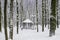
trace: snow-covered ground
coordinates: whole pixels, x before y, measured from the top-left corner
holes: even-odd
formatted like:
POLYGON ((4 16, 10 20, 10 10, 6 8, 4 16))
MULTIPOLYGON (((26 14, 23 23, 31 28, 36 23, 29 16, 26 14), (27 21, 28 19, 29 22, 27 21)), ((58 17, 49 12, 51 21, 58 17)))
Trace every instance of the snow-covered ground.
MULTIPOLYGON (((49 31, 47 27, 46 27, 44 32, 41 31, 41 26, 39 24, 39 32, 36 32, 36 30, 26 29, 21 30, 19 27, 19 34, 17 34, 16 29, 16 27, 14 27, 13 34, 13 40, 60 40, 60 28, 57 28, 56 33, 56 35, 51 37, 49 37, 49 31)), ((0 40, 5 40, 4 31, 2 27, 2 32, 0 32, 0 40)), ((9 32, 9 27, 8 30, 9 32)), ((9 39, 9 38, 8 37, 8 39, 9 39)))

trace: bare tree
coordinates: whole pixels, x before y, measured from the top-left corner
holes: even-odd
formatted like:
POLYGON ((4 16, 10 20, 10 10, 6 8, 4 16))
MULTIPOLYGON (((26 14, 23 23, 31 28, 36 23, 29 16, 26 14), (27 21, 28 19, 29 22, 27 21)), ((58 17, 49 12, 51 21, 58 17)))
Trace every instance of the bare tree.
POLYGON ((48 29, 49 27, 49 9, 48 0, 45 0, 45 20, 44 18, 45 22, 45 28, 48 23, 48 29))
POLYGON ((21 0, 20 5, 20 19, 21 17, 20 21, 21 19, 20 23, 20 27, 21 27, 23 19, 22 20, 23 14, 23 0, 21 0))
POLYGON ((37 31, 38 33, 38 7, 37 9, 38 5, 38 0, 36 0, 36 19, 37 31))
POLYGON ((9 26, 10 30, 10 39, 13 40, 13 0, 10 0, 10 28, 9 26))
POLYGON ((50 20, 50 32, 49 36, 51 36, 55 35, 56 25, 56 1, 58 0, 51 0, 51 9, 50 20))
POLYGON ((57 18, 57 28, 59 28, 59 25, 58 27, 59 23, 58 17, 59 19, 58 14, 58 6, 59 0, 57 0, 56 4, 56 8, 57 18))
POLYGON ((7 9, 7 0, 5 0, 4 5, 4 26, 5 36, 5 40, 8 40, 8 36, 7 29, 7 11, 6 13, 7 9))
POLYGON ((47 11, 48 17, 47 15, 48 19, 48 30, 49 28, 50 22, 49 18, 50 20, 49 15, 49 6, 48 2, 49 4, 48 0, 47 1, 48 7, 47 11))
POLYGON ((46 9, 47 5, 46 2, 47 4, 47 0, 45 0, 45 20, 44 18, 45 22, 45 28, 47 24, 47 7, 46 9))
POLYGON ((44 2, 46 1, 42 0, 42 33, 44 30, 44 18, 45 8, 44 10, 45 6, 44 4, 46 4, 44 2))
POLYGON ((1 16, 2 15, 1 8, 1 0, 0 1, 0 33, 1 31, 1 16))
POLYGON ((19 23, 19 17, 18 8, 18 4, 17 0, 16 0, 17 6, 17 33, 18 35, 18 31, 19 23))

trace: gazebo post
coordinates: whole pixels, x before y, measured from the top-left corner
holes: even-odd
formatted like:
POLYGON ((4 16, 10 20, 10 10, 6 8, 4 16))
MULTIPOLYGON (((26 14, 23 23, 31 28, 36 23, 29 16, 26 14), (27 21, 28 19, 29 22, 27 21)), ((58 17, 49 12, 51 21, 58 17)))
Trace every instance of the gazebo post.
POLYGON ((27 29, 28 27, 28 22, 27 24, 27 29))

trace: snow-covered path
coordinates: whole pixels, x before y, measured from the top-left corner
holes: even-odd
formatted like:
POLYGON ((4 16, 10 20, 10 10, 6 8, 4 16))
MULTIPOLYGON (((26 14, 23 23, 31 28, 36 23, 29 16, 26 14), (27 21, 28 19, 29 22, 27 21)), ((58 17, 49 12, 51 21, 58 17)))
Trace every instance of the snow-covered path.
MULTIPOLYGON (((13 40, 60 40, 60 29, 59 27, 56 31, 56 35, 51 37, 49 37, 49 31, 46 27, 44 32, 41 31, 41 26, 39 26, 39 32, 36 32, 36 30, 25 29, 21 30, 19 27, 19 34, 16 33, 16 27, 14 27, 14 31, 13 34, 14 32, 13 36, 13 40)), ((2 33, 4 32, 0 33, 0 40, 4 40, 4 33, 2 33)))

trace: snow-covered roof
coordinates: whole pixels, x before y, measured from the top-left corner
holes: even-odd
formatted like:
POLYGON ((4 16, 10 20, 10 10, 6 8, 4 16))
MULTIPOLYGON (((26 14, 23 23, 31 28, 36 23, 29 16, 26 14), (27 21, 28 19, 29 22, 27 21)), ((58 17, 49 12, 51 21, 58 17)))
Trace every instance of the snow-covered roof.
POLYGON ((22 22, 24 23, 34 23, 29 19, 27 19, 22 22))

